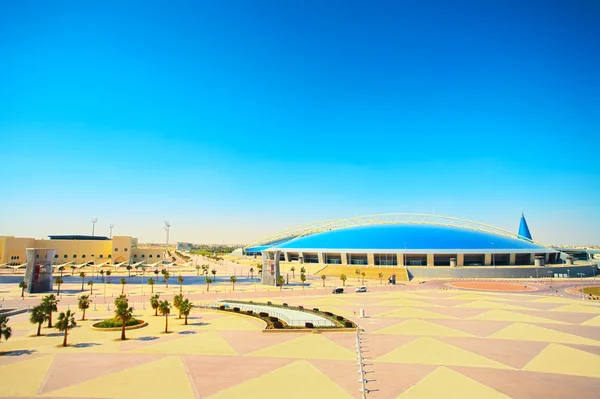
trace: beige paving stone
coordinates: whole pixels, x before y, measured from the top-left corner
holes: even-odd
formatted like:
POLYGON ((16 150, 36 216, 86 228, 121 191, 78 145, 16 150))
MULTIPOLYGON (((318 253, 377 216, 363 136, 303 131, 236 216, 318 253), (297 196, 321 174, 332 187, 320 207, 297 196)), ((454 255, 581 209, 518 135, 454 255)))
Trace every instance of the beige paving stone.
POLYGON ((206 332, 184 335, 180 338, 157 343, 132 350, 131 353, 173 354, 200 354, 223 355, 236 355, 235 350, 222 338, 218 332, 214 331, 208 331, 206 332))
POLYGON ((409 307, 404 307, 392 311, 384 312, 374 316, 375 317, 391 317, 421 319, 455 319, 455 317, 446 315, 444 314, 417 308, 409 307))
POLYGON ((36 395, 44 380, 46 373, 52 364, 54 357, 53 355, 34 358, 30 360, 26 360, 16 363, 0 366, 0 379, 3 383, 0 383, 0 396, 5 397, 32 397, 36 395))
POLYGON ((444 336, 467 337, 473 337, 473 335, 466 332, 443 326, 424 320, 414 319, 410 319, 405 321, 382 329, 374 332, 374 334, 399 334, 408 335, 431 336, 444 336))
POLYGON ((600 315, 595 317, 594 317, 582 323, 580 324, 584 326, 589 326, 600 327, 600 315))
POLYGON ((559 312, 585 313, 600 314, 600 307, 596 306, 585 305, 579 304, 572 304, 553 309, 552 311, 559 312))
POLYGON ((597 346, 600 346, 600 341, 598 341, 575 335, 558 331, 543 327, 522 323, 515 323, 491 335, 490 338, 509 339, 516 340, 535 341, 539 342, 577 344, 597 346))
POLYGON ((509 366, 501 363, 452 345, 440 341, 429 337, 422 337, 398 348, 374 360, 378 362, 407 363, 452 366, 479 367, 499 369, 513 369, 509 366))
POLYGON ((263 349, 248 354, 248 356, 255 356, 293 358, 314 359, 354 360, 356 356, 354 353, 338 344, 320 335, 310 334, 263 349))
POLYGON ((480 301, 475 301, 468 303, 462 304, 455 307, 462 308, 467 308, 488 309, 517 310, 536 310, 534 309, 528 308, 510 304, 508 303, 495 302, 487 300, 478 300, 480 301))
POLYGON ((541 372, 600 378, 600 356, 562 345, 552 343, 537 356, 526 365, 522 370, 541 372))
POLYGON ((511 399, 510 397, 496 390, 467 377, 457 372, 444 367, 439 367, 423 379, 413 386, 397 397, 397 399, 446 399, 450 398, 473 399, 511 399))
POLYGON ((529 315, 519 313, 500 309, 494 309, 478 315, 470 317, 469 319, 474 320, 504 321, 515 322, 543 323, 554 324, 569 324, 555 320, 529 315))
POLYGON ((430 307, 441 308, 444 306, 438 304, 431 303, 408 298, 410 299, 397 299, 383 302, 376 304, 379 306, 396 306, 401 307, 399 306, 408 307, 430 307))

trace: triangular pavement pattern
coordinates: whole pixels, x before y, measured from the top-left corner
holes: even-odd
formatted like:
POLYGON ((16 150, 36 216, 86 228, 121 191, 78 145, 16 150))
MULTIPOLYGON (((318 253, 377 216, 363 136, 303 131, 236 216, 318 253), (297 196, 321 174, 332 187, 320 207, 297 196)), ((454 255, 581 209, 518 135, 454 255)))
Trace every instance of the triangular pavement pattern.
POLYGON ((204 330, 222 330, 245 331, 259 331, 265 328, 265 323, 258 319, 248 316, 232 315, 226 317, 210 320, 205 320, 206 325, 201 327, 204 330))
MULTIPOLYGON (((339 306, 346 305, 357 305, 354 302, 347 300, 336 298, 324 298, 320 299, 312 299, 306 302, 306 305, 303 306, 306 307, 310 304, 310 308, 317 307, 325 305, 339 306)), ((300 303, 301 301, 296 300, 294 303, 300 303)))
POLYGON ((479 301, 483 300, 496 301, 510 301, 510 299, 507 299, 502 297, 498 297, 487 294, 475 294, 471 293, 469 294, 465 294, 449 297, 448 299, 458 300, 471 301, 479 301))
POLYGON ((448 399, 449 397, 465 399, 479 399, 483 398, 490 399, 511 399, 510 397, 494 389, 482 384, 448 368, 444 367, 439 367, 423 379, 413 386, 397 397, 397 399, 448 399))
POLYGON ((564 312, 583 313, 600 314, 600 307, 588 305, 589 306, 583 305, 571 304, 573 305, 568 305, 553 309, 551 310, 553 311, 564 312))
POLYGON ((56 355, 55 359, 47 375, 46 382, 40 393, 44 393, 59 389, 120 371, 132 367, 160 359, 162 355, 152 356, 140 354, 87 354, 83 356, 66 355, 56 355))
POLYGON ((250 398, 273 399, 280 399, 283 392, 286 399, 324 398, 333 399, 350 399, 353 397, 306 361, 300 360, 257 378, 220 392, 210 398, 213 399, 229 399, 250 398))
POLYGON ((259 331, 255 332, 239 331, 220 331, 218 332, 221 336, 238 354, 243 355, 249 353, 294 339, 305 335, 305 333, 263 333, 259 331))
POLYGON ((189 378, 195 390, 197 396, 203 398, 261 376, 296 361, 291 359, 242 357, 243 356, 229 357, 206 355, 190 355, 181 357, 189 378), (206 366, 210 363, 210 367, 206 366))
POLYGON ((455 319, 455 317, 422 309, 410 307, 400 307, 402 308, 391 311, 389 311, 373 316, 376 317, 408 318, 427 319, 455 319))
POLYGON ((221 336, 217 331, 208 331, 201 333, 187 335, 182 338, 161 342, 132 350, 128 353, 174 354, 203 354, 226 355, 237 355, 235 351, 221 336))
POLYGON ((576 349, 557 344, 551 344, 523 368, 522 370, 549 373, 564 374, 596 378, 600 378, 600 356, 576 349))
POLYGON ((376 334, 397 334, 408 335, 431 336, 445 336, 468 337, 473 337, 473 335, 462 331, 447 327, 424 320, 415 319, 411 319, 382 329, 373 333, 376 334))
POLYGON ((355 354, 342 346, 326 338, 319 334, 310 334, 282 343, 247 354, 250 356, 294 358, 311 359, 353 360, 355 359, 355 354))
POLYGON ((481 299, 480 301, 476 301, 462 304, 455 307, 462 308, 491 309, 516 310, 536 310, 506 303, 486 301, 481 299))
POLYGON ((501 369, 512 369, 511 367, 452 345, 440 341, 429 337, 422 337, 396 349, 374 360, 378 362, 407 363, 453 366, 478 367, 501 369))
POLYGON ((378 306, 382 306, 413 307, 431 307, 440 308, 445 306, 411 299, 395 299, 397 300, 386 301, 378 304, 378 306))
POLYGON ((532 341, 553 343, 581 344, 584 345, 600 346, 600 341, 593 340, 576 335, 566 333, 538 326, 521 323, 515 323, 491 335, 489 338, 493 338, 517 340, 532 341))
POLYGON ((516 322, 542 323, 555 324, 569 324, 562 322, 558 321, 541 317, 534 316, 498 309, 494 309, 478 315, 468 318, 471 320, 499 321, 516 322))
POLYGON ((595 317, 594 317, 582 323, 580 324, 584 326, 589 326, 600 327, 600 315, 595 317))
POLYGON ((0 397, 32 397, 36 395, 54 359, 54 355, 49 355, 6 365, 0 367, 0 375, 3 382, 0 386, 0 397))
POLYGON ((486 321, 465 319, 463 320, 439 319, 441 320, 435 320, 435 323, 441 325, 468 333, 478 337, 486 337, 510 325, 512 322, 490 321, 486 321))
POLYGON ((194 394, 182 363, 178 356, 172 356, 166 358, 107 375, 91 380, 46 393, 41 396, 52 397, 108 397, 116 399, 142 398, 149 399, 180 398, 194 398, 194 394))

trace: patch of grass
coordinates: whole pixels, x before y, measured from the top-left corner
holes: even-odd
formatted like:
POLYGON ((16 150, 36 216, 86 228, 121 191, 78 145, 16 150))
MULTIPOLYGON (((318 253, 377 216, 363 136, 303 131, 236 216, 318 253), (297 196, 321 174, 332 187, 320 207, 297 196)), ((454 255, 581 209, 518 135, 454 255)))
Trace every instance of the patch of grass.
MULTIPOLYGON (((119 320, 112 318, 113 319, 108 319, 101 322, 96 325, 95 326, 95 327, 100 328, 111 328, 122 327, 122 322, 119 320)), ((143 323, 143 321, 138 319, 133 318, 126 323, 126 327, 137 325, 143 323)))

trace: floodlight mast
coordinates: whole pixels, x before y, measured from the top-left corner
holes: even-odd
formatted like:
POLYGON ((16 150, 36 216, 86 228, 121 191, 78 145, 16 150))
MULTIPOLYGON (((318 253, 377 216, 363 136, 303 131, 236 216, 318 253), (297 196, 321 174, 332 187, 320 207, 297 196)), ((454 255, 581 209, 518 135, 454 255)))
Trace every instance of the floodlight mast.
POLYGON ((166 258, 168 254, 169 242, 169 232, 171 225, 168 221, 165 221, 164 224, 165 224, 164 228, 166 232, 166 247, 165 258, 166 258))
POLYGON ((93 226, 92 229, 92 236, 94 236, 95 230, 95 224, 97 223, 98 219, 97 217, 93 219, 92 220, 91 222, 93 226))
POLYGON ((109 225, 110 233, 109 238, 113 239, 112 238, 112 232, 114 225, 115 224, 111 224, 109 225))

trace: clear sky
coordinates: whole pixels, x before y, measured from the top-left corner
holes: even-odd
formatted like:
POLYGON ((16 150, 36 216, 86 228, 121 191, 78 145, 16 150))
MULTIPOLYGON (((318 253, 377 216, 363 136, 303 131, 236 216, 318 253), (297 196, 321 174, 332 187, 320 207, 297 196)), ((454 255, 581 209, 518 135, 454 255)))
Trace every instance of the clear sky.
POLYGON ((91 218, 98 217, 97 234, 108 234, 108 224, 115 223, 114 234, 138 236, 141 241, 164 241, 163 219, 172 222, 171 241, 244 243, 295 224, 378 213, 411 212, 441 214, 469 219, 517 231, 521 212, 525 212, 534 239, 549 243, 600 244, 600 1, 443 1, 284 1, 47 1, 5 0, 0 7, 0 234, 37 237, 65 233, 91 234, 91 218))

